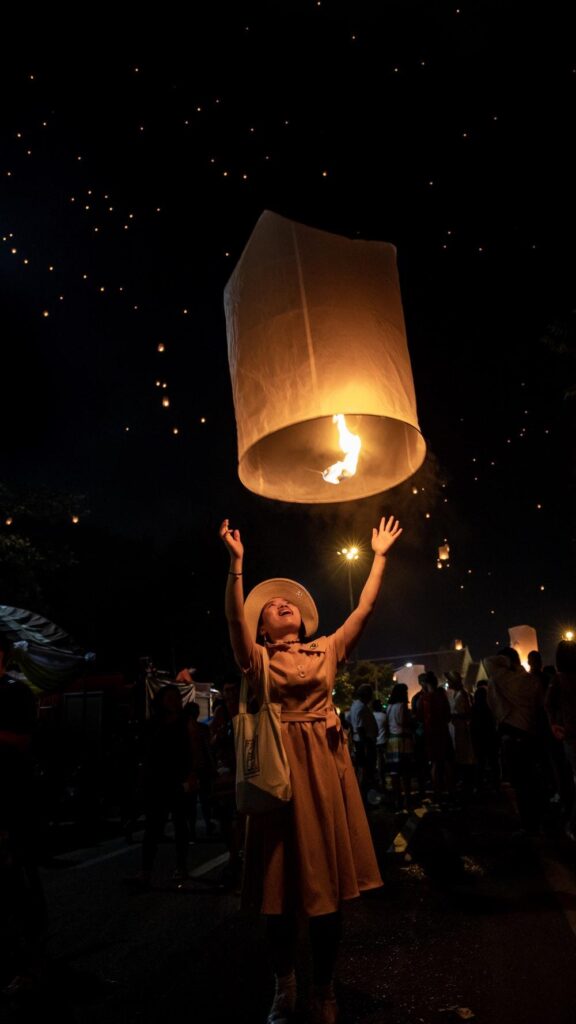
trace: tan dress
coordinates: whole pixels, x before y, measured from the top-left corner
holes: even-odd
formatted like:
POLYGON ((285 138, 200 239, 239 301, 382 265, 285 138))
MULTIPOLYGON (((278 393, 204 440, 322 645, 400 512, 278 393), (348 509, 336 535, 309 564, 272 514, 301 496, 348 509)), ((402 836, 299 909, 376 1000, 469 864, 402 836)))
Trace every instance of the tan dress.
MULTIPOLYGON (((340 721, 332 703, 332 693, 337 666, 345 656, 344 634, 342 628, 335 633, 308 643, 267 645, 270 661, 270 700, 281 702, 283 742, 290 765, 293 799, 287 807, 272 814, 249 818, 246 844, 245 903, 257 906, 265 915, 299 911, 310 917, 337 912, 341 901, 357 897, 361 891, 379 887, 382 883, 361 796, 340 721)), ((262 646, 254 645, 248 677, 257 696, 261 685, 262 646)))

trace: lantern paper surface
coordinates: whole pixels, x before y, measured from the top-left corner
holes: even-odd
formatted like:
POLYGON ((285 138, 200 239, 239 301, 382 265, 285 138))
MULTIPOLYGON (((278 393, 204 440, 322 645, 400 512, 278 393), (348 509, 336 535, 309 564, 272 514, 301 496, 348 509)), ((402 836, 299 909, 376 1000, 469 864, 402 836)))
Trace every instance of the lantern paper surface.
POLYGON ((395 675, 397 682, 405 684, 408 689, 408 700, 411 701, 415 694, 419 692, 421 688, 418 680, 418 676, 426 671, 425 665, 416 665, 404 666, 396 670, 395 675))
POLYGON ((382 242, 357 241, 301 225, 267 211, 262 214, 225 289, 225 303, 229 360, 238 435, 239 475, 246 487, 262 496, 290 502, 323 503, 360 499, 392 487, 412 475, 424 460, 426 447, 418 425, 414 389, 404 323, 394 245, 382 242), (345 415, 347 429, 362 440, 355 475, 344 475, 338 484, 329 483, 321 474, 343 457, 335 416, 345 415))
POLYGON ((532 627, 527 625, 520 625, 522 626, 510 627, 508 631, 509 632, 510 646, 517 650, 521 661, 526 669, 528 666, 528 654, 534 650, 538 650, 538 643, 536 630, 532 627))

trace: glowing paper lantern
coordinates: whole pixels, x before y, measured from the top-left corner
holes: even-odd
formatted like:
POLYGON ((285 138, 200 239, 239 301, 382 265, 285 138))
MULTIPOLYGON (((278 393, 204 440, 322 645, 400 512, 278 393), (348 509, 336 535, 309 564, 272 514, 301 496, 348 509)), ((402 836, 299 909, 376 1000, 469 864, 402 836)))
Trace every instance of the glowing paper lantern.
POLYGON ((444 543, 446 544, 439 546, 438 551, 438 560, 444 562, 449 561, 450 553, 450 547, 448 543, 444 543))
POLYGON ((425 665, 415 665, 411 664, 402 667, 396 670, 395 675, 397 682, 406 684, 408 688, 408 698, 410 702, 415 694, 420 691, 421 687, 418 681, 418 676, 426 671, 425 665))
POLYGON ((509 633, 510 646, 517 650, 522 664, 525 668, 528 668, 528 654, 534 650, 538 650, 538 643, 536 630, 532 627, 527 625, 520 625, 522 626, 510 627, 508 631, 509 633))
POLYGON ((263 212, 224 292, 229 360, 238 434, 239 476, 248 489, 267 497, 292 502, 324 503, 350 500, 379 493, 410 477, 422 463, 427 448, 419 430, 399 286, 395 247, 389 243, 352 240, 298 224, 270 212, 263 212))

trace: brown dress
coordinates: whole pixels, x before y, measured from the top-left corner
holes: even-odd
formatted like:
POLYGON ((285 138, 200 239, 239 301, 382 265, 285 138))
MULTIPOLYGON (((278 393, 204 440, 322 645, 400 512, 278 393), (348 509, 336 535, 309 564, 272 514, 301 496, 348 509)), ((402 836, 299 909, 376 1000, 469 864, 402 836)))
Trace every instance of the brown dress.
MULTIPOLYGON (((309 917, 337 912, 341 901, 357 897, 361 891, 379 887, 382 883, 361 796, 340 721, 332 703, 332 693, 337 666, 345 656, 344 634, 342 628, 335 633, 308 643, 280 643, 267 645, 270 662, 270 699, 282 704, 282 737, 290 766, 293 797, 289 805, 278 812, 248 819, 244 902, 256 906, 265 914, 293 913, 298 910, 309 917)), ((255 644, 247 676, 257 696, 261 688, 262 646, 255 644)))

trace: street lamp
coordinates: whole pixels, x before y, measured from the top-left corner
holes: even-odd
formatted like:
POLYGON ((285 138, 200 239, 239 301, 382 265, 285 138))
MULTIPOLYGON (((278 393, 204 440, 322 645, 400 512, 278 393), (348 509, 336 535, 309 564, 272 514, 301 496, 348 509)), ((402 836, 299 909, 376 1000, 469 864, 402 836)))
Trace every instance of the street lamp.
POLYGON ((343 558, 347 567, 348 581, 348 587, 350 606, 350 611, 353 612, 355 607, 352 583, 352 564, 360 558, 360 549, 356 546, 352 546, 350 547, 344 547, 336 552, 337 554, 343 558))

